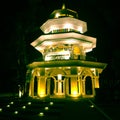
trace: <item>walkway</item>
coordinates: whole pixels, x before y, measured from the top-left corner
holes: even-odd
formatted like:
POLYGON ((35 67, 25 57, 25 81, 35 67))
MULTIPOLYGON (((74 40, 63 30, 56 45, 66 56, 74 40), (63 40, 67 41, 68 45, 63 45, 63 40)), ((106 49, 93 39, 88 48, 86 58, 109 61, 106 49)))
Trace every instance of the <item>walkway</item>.
POLYGON ((23 99, 24 98, 3 97, 1 97, 0 100, 0 120, 65 120, 69 119, 89 120, 119 120, 120 118, 118 118, 113 115, 110 118, 110 106, 107 106, 107 112, 103 112, 102 107, 105 109, 101 104, 101 109, 90 100, 84 100, 84 99, 77 101, 79 100, 70 101, 72 100, 53 99, 49 99, 43 100, 27 98, 23 99))

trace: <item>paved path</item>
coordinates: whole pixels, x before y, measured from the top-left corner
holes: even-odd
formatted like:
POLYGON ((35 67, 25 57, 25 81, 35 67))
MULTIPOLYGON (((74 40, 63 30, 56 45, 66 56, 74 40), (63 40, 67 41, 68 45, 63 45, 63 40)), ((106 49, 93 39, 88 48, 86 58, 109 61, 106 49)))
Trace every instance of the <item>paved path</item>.
POLYGON ((103 112, 100 108, 98 110, 94 103, 92 102, 91 102, 88 100, 83 100, 81 101, 71 102, 67 102, 65 106, 64 111, 66 114, 63 114, 63 118, 68 118, 68 117, 72 119, 76 119, 78 118, 82 120, 112 120, 107 114, 103 112), (65 112, 66 111, 68 112, 65 112))
POLYGON ((109 115, 104 112, 96 105, 90 100, 73 100, 75 101, 67 100, 55 100, 57 99, 42 100, 34 99, 36 100, 31 99, 27 99, 9 98, 0 98, 0 120, 66 120, 70 119, 72 120, 76 119, 81 120, 118 120, 116 119, 112 119, 109 115))

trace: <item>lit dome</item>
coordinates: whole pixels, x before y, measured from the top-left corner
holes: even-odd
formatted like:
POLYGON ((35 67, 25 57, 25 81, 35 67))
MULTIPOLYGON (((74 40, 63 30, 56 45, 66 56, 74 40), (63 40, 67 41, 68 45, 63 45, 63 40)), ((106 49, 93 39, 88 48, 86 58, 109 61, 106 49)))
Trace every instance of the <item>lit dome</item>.
POLYGON ((62 9, 54 10, 50 15, 50 19, 56 18, 67 17, 71 17, 78 18, 78 13, 77 12, 70 9, 66 9, 64 4, 63 3, 62 9))

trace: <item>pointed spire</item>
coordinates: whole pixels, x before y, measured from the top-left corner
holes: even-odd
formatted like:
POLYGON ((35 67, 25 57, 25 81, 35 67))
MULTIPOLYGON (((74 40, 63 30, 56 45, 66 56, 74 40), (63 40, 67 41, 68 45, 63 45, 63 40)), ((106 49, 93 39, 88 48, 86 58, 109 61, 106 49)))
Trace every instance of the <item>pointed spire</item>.
POLYGON ((62 7, 62 9, 65 9, 65 4, 63 4, 62 7))

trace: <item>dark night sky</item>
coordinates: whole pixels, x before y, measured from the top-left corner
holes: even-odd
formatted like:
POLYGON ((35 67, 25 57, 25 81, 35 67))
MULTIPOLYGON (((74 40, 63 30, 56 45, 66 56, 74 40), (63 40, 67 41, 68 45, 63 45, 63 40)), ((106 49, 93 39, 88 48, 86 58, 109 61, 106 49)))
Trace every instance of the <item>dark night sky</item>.
POLYGON ((1 3, 0 4, 0 11, 1 19, 0 26, 1 30, 0 35, 0 65, 1 69, 0 71, 11 71, 14 69, 18 69, 18 58, 23 58, 26 53, 30 60, 32 59, 30 58, 36 58, 38 55, 37 51, 34 55, 34 50, 29 44, 40 35, 42 34, 42 33, 39 28, 48 18, 51 12, 56 9, 60 9, 63 3, 65 3, 66 7, 67 8, 72 9, 78 12, 79 18, 79 19, 87 22, 88 31, 84 34, 89 36, 96 37, 97 39, 97 46, 93 51, 91 54, 95 57, 96 57, 98 61, 108 63, 107 73, 106 74, 107 78, 113 71, 117 75, 116 79, 120 79, 119 75, 120 73, 119 71, 120 63, 119 64, 120 58, 119 35, 118 31, 119 27, 118 27, 120 19, 119 18, 119 5, 116 0, 107 2, 107 0, 26 0, 8 1, 8 0, 1 3), (25 49, 27 52, 23 52, 25 49), (24 45, 22 44, 25 43, 24 45))

